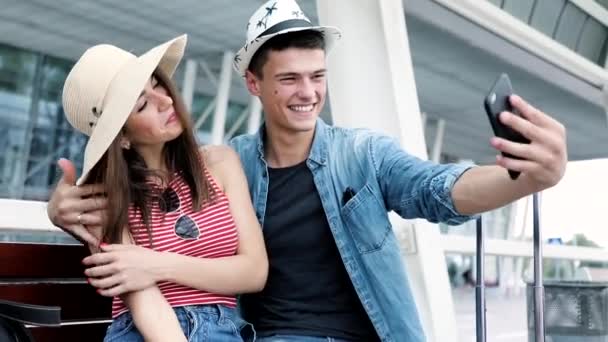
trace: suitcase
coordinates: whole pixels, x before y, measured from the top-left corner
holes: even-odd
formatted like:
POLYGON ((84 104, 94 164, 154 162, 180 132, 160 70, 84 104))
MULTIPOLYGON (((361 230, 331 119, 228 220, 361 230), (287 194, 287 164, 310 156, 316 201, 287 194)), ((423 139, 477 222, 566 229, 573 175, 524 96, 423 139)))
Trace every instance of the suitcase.
MULTIPOLYGON (((544 293, 543 280, 542 257, 542 240, 540 228, 539 205, 539 193, 533 194, 533 217, 534 281, 534 333, 536 342, 545 342, 544 313, 544 293)), ((484 242, 482 222, 482 218, 477 218, 476 231, 476 262, 477 266, 476 279, 476 342, 486 342, 486 308, 485 293, 484 270, 484 242)))

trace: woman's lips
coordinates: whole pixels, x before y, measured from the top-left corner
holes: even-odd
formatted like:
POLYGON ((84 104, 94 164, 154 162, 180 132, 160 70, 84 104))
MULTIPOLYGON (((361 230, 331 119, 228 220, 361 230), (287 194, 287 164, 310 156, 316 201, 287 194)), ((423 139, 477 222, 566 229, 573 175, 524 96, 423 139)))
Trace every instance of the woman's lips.
POLYGON ((173 123, 171 122, 177 121, 177 116, 175 112, 174 112, 170 114, 166 122, 166 124, 173 123))

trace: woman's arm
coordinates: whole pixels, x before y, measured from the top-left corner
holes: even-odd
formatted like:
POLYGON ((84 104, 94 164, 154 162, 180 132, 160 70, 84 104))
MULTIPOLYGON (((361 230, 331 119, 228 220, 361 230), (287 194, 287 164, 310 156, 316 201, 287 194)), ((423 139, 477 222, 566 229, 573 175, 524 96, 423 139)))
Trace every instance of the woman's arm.
POLYGON ((134 323, 140 333, 147 342, 159 341, 157 342, 172 341, 187 341, 174 311, 162 294, 158 287, 154 286, 145 289, 126 293, 120 296, 124 303, 128 307, 133 318, 134 323))
MULTIPOLYGON (((157 342, 170 341, 187 341, 174 311, 160 291, 160 289, 153 283, 144 289, 123 293, 120 297, 129 310, 133 318, 134 323, 140 333, 147 342, 159 341, 157 342)), ((135 245, 129 234, 128 229, 123 229, 122 244, 135 245)))

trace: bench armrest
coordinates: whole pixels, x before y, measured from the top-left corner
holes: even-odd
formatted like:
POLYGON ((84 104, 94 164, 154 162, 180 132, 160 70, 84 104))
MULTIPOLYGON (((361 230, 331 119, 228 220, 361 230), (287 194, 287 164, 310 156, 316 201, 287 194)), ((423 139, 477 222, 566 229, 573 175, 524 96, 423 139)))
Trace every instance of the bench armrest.
POLYGON ((23 323, 39 326, 59 326, 61 322, 61 308, 56 306, 47 306, 33 305, 15 302, 0 300, 0 316, 5 318, 23 323))

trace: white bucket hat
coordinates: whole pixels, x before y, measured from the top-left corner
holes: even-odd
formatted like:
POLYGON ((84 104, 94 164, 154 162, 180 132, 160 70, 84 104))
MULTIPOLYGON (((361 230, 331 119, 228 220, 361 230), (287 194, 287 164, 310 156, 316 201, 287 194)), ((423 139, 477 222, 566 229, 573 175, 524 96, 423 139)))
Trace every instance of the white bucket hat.
POLYGON ((83 168, 82 173, 76 184, 81 185, 86 179, 89 173, 107 150, 124 125, 147 82, 157 67, 165 73, 168 77, 172 76, 183 55, 187 39, 187 35, 182 35, 158 46, 138 57, 113 45, 102 44, 91 47, 84 53, 72 68, 66 79, 63 90, 63 105, 67 120, 75 128, 89 137, 85 150, 83 168))
POLYGON ((271 0, 262 5, 252 16, 247 25, 247 35, 245 45, 239 50, 234 59, 234 68, 240 75, 244 77, 249 66, 251 59, 257 50, 269 39, 278 35, 293 32, 307 30, 313 30, 321 32, 324 36, 326 52, 330 50, 336 40, 341 39, 341 33, 339 29, 335 27, 325 26, 314 26, 297 4, 295 0, 271 0))

